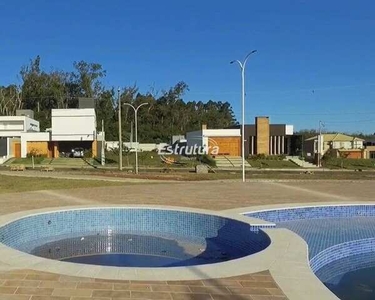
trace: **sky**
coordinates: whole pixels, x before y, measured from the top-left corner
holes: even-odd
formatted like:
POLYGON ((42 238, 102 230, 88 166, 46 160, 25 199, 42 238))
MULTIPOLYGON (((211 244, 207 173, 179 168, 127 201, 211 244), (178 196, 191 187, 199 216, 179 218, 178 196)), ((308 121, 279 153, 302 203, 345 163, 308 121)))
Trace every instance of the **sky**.
POLYGON ((325 129, 343 132, 356 132, 375 133, 375 0, 317 0, 313 1, 271 0, 257 1, 189 0, 156 0, 99 1, 1 0, 0 5, 0 84, 21 83, 18 70, 32 58, 40 54, 42 67, 46 70, 56 69, 71 70, 73 61, 99 62, 108 73, 103 83, 108 87, 137 85, 141 91, 147 91, 151 88, 160 92, 169 88, 182 80, 190 86, 184 97, 184 101, 230 101, 238 121, 241 116, 241 74, 238 66, 229 64, 230 60, 243 59, 252 49, 258 51, 250 57, 246 67, 246 97, 245 114, 247 123, 252 123, 255 116, 262 115, 270 116, 271 123, 284 123, 294 125, 296 130, 308 128, 317 129, 321 120, 325 125, 325 129))

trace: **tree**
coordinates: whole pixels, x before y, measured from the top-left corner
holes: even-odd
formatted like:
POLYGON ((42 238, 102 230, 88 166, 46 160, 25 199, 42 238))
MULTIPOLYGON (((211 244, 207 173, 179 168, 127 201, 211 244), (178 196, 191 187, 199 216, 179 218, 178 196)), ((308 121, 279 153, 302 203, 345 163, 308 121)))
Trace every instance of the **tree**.
POLYGON ((71 73, 71 81, 75 90, 75 96, 83 97, 94 98, 98 97, 103 91, 102 82, 101 84, 100 79, 106 76, 106 71, 102 69, 101 64, 95 63, 88 63, 84 61, 80 61, 78 62, 74 62, 73 65, 75 71, 71 73))
POLYGON ((18 86, 14 85, 10 85, 7 87, 0 87, 0 115, 11 116, 11 115, 15 115, 15 113, 17 109, 21 109, 23 106, 22 98, 21 94, 21 90, 18 86))

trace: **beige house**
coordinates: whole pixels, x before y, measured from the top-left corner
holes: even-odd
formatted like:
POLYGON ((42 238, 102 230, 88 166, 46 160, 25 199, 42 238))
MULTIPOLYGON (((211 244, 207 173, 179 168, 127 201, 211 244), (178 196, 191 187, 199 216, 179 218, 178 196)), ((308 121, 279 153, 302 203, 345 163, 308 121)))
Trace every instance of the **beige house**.
MULTIPOLYGON (((344 134, 338 133, 336 134, 324 134, 320 135, 321 141, 321 154, 323 155, 329 150, 336 150, 337 155, 344 155, 348 158, 365 158, 365 151, 364 140, 356 137, 346 135, 344 134)), ((305 140, 304 145, 304 149, 308 156, 312 156, 313 157, 317 155, 319 146, 318 139, 319 141, 319 136, 315 136, 305 140)))

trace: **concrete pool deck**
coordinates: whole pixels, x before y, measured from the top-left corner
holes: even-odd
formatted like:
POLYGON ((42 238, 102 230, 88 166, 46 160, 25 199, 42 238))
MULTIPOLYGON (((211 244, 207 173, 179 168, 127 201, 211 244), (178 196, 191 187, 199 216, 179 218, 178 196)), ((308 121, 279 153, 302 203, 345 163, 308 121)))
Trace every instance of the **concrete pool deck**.
MULTIPOLYGON (((218 182, 196 182, 145 184, 85 189, 43 191, 0 195, 0 214, 5 214, 40 208, 76 205, 145 204, 178 206, 216 210, 228 210, 261 205, 312 202, 341 202, 372 201, 373 181, 251 181, 244 184, 232 181, 222 181, 218 182)), ((136 288, 125 278, 121 282, 110 280, 108 285, 93 284, 82 293, 79 282, 95 282, 104 280, 84 277, 70 279, 74 284, 66 284, 65 289, 63 283, 67 275, 26 270, 8 270, 5 265, 0 267, 4 272, 0 274, 0 298, 18 300, 75 300, 94 299, 103 300, 127 298, 146 299, 287 299, 272 277, 283 276, 281 287, 289 295, 293 295, 288 299, 317 299, 315 295, 306 294, 304 298, 297 298, 296 290, 300 290, 302 284, 315 288, 311 282, 305 282, 296 274, 288 274, 289 270, 274 266, 270 271, 264 271, 259 274, 244 274, 243 277, 227 278, 222 274, 220 279, 204 280, 162 282, 162 287, 153 288, 159 285, 156 281, 135 284, 146 286, 143 293, 138 293, 136 288), (43 278, 55 278, 53 283, 43 283, 43 278), (120 293, 116 290, 115 284, 124 284, 120 293), (165 287, 176 284, 179 288, 165 287), (100 287, 106 292, 96 292, 100 287), (197 285, 202 289, 191 288, 197 285)), ((301 267, 301 274, 305 273, 306 267, 297 259, 294 263, 301 267)), ((288 252, 292 257, 296 257, 297 250, 288 252)), ((304 253, 299 253, 298 258, 308 254, 304 253)), ((296 243, 302 242, 295 238, 296 243)))

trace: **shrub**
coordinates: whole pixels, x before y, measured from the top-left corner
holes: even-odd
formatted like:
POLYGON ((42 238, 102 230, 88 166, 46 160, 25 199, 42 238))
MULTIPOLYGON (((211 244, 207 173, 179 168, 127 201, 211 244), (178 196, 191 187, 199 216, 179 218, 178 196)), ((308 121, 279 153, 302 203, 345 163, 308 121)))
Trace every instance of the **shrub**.
POLYGON ((197 160, 201 162, 202 163, 203 163, 212 167, 216 167, 216 161, 209 155, 205 154, 203 155, 197 156, 197 160))

